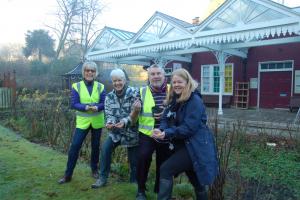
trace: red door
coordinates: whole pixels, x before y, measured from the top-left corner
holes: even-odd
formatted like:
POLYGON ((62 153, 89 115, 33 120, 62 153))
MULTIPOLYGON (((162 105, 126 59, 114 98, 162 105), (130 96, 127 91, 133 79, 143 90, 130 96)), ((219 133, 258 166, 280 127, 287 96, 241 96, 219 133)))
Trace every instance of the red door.
POLYGON ((288 108, 291 94, 291 82, 292 72, 290 71, 281 71, 277 72, 261 72, 260 75, 260 107, 263 108, 288 108))

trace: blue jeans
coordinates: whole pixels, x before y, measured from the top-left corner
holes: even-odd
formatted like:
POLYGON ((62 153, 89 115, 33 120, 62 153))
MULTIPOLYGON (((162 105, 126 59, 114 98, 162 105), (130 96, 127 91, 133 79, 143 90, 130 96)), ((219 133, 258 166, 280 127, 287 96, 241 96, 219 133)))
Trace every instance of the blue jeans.
MULTIPOLYGON (((116 143, 112 141, 111 137, 107 137, 107 138, 103 145, 101 149, 100 168, 100 178, 106 182, 109 175, 111 162, 112 153, 115 148, 120 145, 120 142, 116 142, 116 143)), ((137 160, 137 154, 138 146, 133 146, 135 147, 127 147, 128 155, 128 160, 130 164, 130 182, 136 182, 136 178, 137 160)))
POLYGON ((82 144, 90 130, 91 130, 91 158, 90 165, 91 169, 93 172, 98 170, 99 157, 100 145, 100 140, 102 129, 94 129, 91 127, 87 128, 89 129, 82 129, 76 128, 75 133, 74 132, 72 143, 69 150, 68 156, 67 167, 65 172, 65 176, 68 177, 72 177, 75 166, 78 159, 79 154, 82 144))

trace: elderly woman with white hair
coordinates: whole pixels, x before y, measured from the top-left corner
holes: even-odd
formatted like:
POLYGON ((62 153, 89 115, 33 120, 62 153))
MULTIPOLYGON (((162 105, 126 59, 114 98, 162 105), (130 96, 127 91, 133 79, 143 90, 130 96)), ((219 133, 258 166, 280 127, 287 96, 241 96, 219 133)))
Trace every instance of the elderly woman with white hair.
POLYGON ((76 110, 76 127, 75 132, 73 136, 72 143, 69 150, 66 170, 64 176, 57 182, 60 184, 66 183, 71 181, 74 169, 76 165, 81 147, 83 142, 90 130, 91 132, 91 161, 90 165, 93 177, 98 179, 99 150, 100 152, 100 140, 102 129, 104 126, 104 103, 106 94, 105 92, 104 85, 94 80, 98 74, 98 70, 96 62, 87 62, 83 63, 82 72, 83 80, 72 85, 71 98, 71 108, 76 110))
POLYGON ((105 119, 106 127, 108 130, 108 136, 102 147, 101 151, 100 164, 100 175, 97 181, 92 186, 92 188, 98 188, 102 187, 106 185, 110 170, 111 161, 112 153, 115 148, 120 145, 127 148, 128 154, 128 158, 130 165, 130 182, 136 182, 137 151, 138 149, 138 129, 137 120, 141 106, 141 103, 137 97, 138 95, 138 91, 132 87, 128 87, 125 73, 120 69, 113 69, 110 75, 112 82, 113 87, 113 91, 107 94, 105 101, 105 119))

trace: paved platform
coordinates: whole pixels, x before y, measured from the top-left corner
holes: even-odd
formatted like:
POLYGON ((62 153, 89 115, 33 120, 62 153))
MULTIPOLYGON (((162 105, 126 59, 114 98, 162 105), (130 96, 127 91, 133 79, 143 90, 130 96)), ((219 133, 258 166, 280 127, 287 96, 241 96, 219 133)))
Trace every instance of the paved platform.
MULTIPOLYGON (((291 112, 287 109, 242 109, 228 108, 224 108, 223 111, 223 115, 218 117, 222 119, 233 119, 247 121, 269 122, 276 123, 293 123, 296 116, 297 112, 291 112)), ((213 117, 217 112, 217 108, 207 108, 207 110, 209 117, 213 117)))
POLYGON ((251 132, 255 133, 263 131, 270 133, 278 134, 282 135, 286 135, 292 132, 293 133, 300 134, 300 121, 294 125, 294 122, 297 112, 290 112, 289 110, 281 109, 246 109, 224 108, 223 111, 223 115, 217 115, 218 108, 213 108, 207 107, 207 113, 210 121, 213 122, 216 116, 220 125, 231 124, 236 123, 241 123, 247 128, 247 132, 251 132))

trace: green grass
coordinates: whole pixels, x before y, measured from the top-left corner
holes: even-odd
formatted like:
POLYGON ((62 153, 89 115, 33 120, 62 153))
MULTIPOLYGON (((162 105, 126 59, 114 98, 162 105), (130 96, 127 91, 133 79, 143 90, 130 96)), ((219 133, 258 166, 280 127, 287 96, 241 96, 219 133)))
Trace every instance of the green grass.
POLYGON ((0 200, 13 199, 80 199, 121 200, 131 200, 135 198, 136 190, 136 185, 127 183, 115 183, 111 180, 107 187, 95 190, 90 188, 90 185, 95 181, 90 175, 90 169, 87 164, 80 162, 77 165, 74 174, 73 179, 70 183, 58 186, 57 181, 63 174, 66 164, 67 156, 63 154, 37 144, 31 143, 7 129, 1 126, 0 127, 0 200))
MULTIPOLYGON (((57 180, 63 175, 67 159, 66 155, 47 147, 32 143, 18 135, 12 131, 0 125, 0 200, 15 199, 85 199, 110 200, 130 200, 135 199, 136 189, 136 185, 125 182, 119 182, 120 179, 124 180, 128 178, 128 167, 126 161, 125 166, 117 164, 112 164, 112 174, 107 187, 95 190, 90 187, 95 181, 90 175, 90 169, 86 162, 81 161, 76 166, 73 179, 70 183, 62 185, 57 185, 57 180)), ((230 171, 237 172, 241 176, 243 185, 242 192, 246 192, 253 191, 257 193, 266 193, 266 199, 281 199, 287 195, 291 198, 284 199, 300 199, 300 153, 296 150, 291 150, 267 148, 254 142, 248 142, 233 151, 230 160, 230 171), (267 193, 272 188, 272 194, 267 193), (258 191, 256 185, 260 187, 258 191)), ((180 199, 192 199, 193 191, 191 184, 187 183, 185 178, 179 182, 177 177, 174 187, 173 195, 180 199)), ((235 177, 229 179, 227 183, 225 199, 231 198, 237 187, 235 177)), ((156 197, 152 192, 154 179, 154 160, 153 160, 148 181, 149 191, 147 195, 150 200, 156 197)))
POLYGON ((275 195, 277 192, 277 197, 280 199, 279 197, 288 190, 288 193, 295 197, 296 199, 300 199, 300 153, 295 149, 288 149, 281 148, 281 149, 270 147, 263 147, 254 142, 250 142, 244 147, 239 151, 239 158, 237 158, 236 150, 232 155, 231 169, 233 170, 240 169, 240 174, 244 180, 251 180, 255 182, 259 182, 260 185, 270 189, 272 186, 275 195), (237 167, 237 160, 241 161, 240 162, 237 167))

